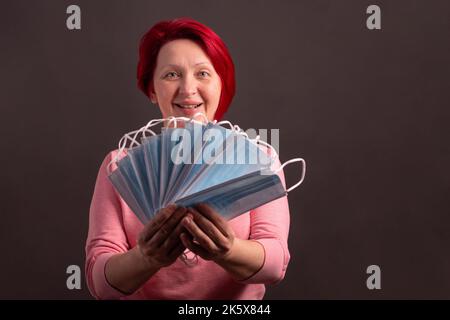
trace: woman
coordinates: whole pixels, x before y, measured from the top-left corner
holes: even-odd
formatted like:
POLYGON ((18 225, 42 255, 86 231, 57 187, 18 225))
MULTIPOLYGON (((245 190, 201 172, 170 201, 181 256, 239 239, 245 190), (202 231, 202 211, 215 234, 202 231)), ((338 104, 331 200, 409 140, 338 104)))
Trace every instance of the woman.
MULTIPOLYGON (((289 225, 289 211, 287 197, 280 198, 231 220, 227 221, 207 206, 200 204, 194 208, 187 209, 170 205, 162 210, 144 227, 114 189, 107 177, 106 166, 118 151, 113 151, 103 161, 98 175, 90 210, 89 231, 86 246, 86 273, 88 286, 94 297, 102 299, 263 299, 266 284, 275 283, 283 279, 290 257, 287 245, 289 225), (187 248, 191 257, 197 255, 196 263, 188 264, 178 258, 187 248)), ((145 34, 140 43, 140 60, 138 66, 138 86, 161 111, 163 117, 176 116, 192 116, 198 112, 204 113, 209 120, 220 119, 227 109, 234 95, 235 86, 233 62, 224 43, 211 29, 191 19, 177 19, 158 23, 145 34)), ((282 169, 278 174, 285 185, 282 169)))

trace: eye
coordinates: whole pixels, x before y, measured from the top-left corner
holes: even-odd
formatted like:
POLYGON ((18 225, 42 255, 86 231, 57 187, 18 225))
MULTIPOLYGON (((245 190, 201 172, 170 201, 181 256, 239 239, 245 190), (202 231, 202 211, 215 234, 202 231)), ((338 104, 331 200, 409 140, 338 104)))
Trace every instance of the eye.
POLYGON ((173 71, 169 72, 168 72, 164 75, 164 79, 175 79, 179 77, 178 73, 173 71))
POLYGON ((210 76, 209 72, 207 71, 200 71, 198 74, 200 77, 205 78, 210 76))

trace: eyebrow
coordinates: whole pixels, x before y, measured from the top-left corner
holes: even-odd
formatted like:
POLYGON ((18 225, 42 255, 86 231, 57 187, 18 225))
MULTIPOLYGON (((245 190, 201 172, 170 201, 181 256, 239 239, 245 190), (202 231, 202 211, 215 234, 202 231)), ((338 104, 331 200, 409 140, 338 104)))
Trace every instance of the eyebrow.
MULTIPOLYGON (((207 65, 211 65, 210 63, 206 62, 199 62, 195 64, 194 65, 194 66, 203 65, 203 64, 207 65)), ((172 64, 168 64, 164 67, 178 67, 178 65, 172 64)))

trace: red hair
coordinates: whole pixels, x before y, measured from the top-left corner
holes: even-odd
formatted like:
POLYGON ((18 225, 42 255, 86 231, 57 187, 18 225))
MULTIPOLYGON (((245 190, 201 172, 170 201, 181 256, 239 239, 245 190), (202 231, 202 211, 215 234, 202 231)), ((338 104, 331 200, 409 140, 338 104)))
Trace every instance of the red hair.
POLYGON ((214 117, 216 120, 220 120, 229 107, 235 93, 235 79, 234 64, 226 46, 219 36, 212 30, 208 27, 190 18, 180 18, 172 20, 162 21, 156 24, 144 34, 140 41, 139 52, 139 60, 137 70, 138 87, 148 98, 154 89, 153 84, 153 77, 156 66, 158 53, 163 45, 173 40, 182 39, 188 39, 193 41, 200 46, 209 58, 221 80, 222 84, 221 94, 218 107, 214 117))

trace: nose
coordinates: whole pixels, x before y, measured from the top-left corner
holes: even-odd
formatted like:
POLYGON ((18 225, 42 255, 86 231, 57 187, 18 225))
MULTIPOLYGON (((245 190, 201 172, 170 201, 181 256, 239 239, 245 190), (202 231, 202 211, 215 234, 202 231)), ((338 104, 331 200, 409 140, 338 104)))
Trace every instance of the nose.
POLYGON ((182 78, 182 81, 180 82, 179 93, 181 95, 186 96, 188 97, 196 94, 197 92, 197 81, 194 77, 189 75, 182 78))

